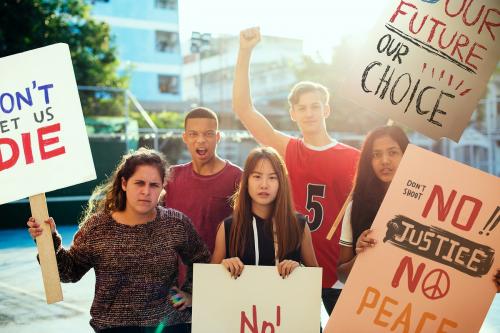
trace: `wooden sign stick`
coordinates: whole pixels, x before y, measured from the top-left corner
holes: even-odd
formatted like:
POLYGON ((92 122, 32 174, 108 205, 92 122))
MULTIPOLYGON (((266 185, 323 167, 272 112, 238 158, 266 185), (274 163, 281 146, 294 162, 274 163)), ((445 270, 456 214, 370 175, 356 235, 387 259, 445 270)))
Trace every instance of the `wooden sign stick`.
POLYGON ((352 198, 353 190, 352 188, 351 191, 346 199, 333 224, 329 232, 326 236, 327 240, 331 240, 334 234, 343 218, 346 209, 348 205, 352 198))
MULTIPOLYGON (((343 218, 346 209, 349 203, 352 199, 353 189, 354 191, 354 186, 353 186, 348 196, 332 225, 332 226, 329 232, 326 237, 327 240, 331 240, 334 234, 343 218)), ((393 119, 388 119, 386 126, 392 126, 394 123, 393 119)))
POLYGON ((44 222, 49 218, 47 204, 45 194, 42 193, 37 195, 31 196, 29 198, 32 216, 38 224, 42 227, 43 231, 42 235, 36 237, 36 241, 39 257, 47 303, 50 304, 58 302, 63 300, 63 296, 61 287, 60 280, 50 226, 44 222))

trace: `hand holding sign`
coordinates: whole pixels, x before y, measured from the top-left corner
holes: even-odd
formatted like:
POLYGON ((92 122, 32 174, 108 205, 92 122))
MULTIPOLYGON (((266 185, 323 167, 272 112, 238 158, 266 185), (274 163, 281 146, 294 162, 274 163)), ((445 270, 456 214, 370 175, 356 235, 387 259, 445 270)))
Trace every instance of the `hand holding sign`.
POLYGON ((369 230, 366 230, 362 233, 361 234, 356 243, 356 249, 355 247, 356 254, 358 254, 371 247, 375 246, 376 242, 376 240, 368 236, 372 231, 371 229, 367 229, 369 230))
POLYGON ((0 194, 0 204, 29 197, 31 209, 31 214, 36 222, 30 220, 32 235, 37 236, 37 243, 47 302, 52 303, 62 300, 62 293, 49 224, 43 223, 49 218, 47 205, 44 193, 95 179, 96 176, 80 103, 68 45, 64 44, 56 44, 0 59, 0 135, 0 183, 2 187, 0 194))
POLYGON ((226 270, 219 264, 194 264, 193 287, 194 292, 193 297, 192 332, 197 333, 215 332, 220 333, 248 332, 259 333, 293 333, 318 332, 320 323, 321 289, 321 268, 311 268, 297 267, 289 278, 283 279, 276 273, 276 267, 247 265, 244 274, 236 280, 229 277, 226 270))
POLYGON ((244 265, 241 260, 237 257, 233 257, 231 258, 227 258, 222 260, 222 264, 230 274, 232 278, 236 279, 242 274, 244 267, 244 265))
POLYGON ((409 331, 415 327, 415 332, 477 332, 500 285, 500 274, 497 270, 500 233, 492 225, 497 215, 500 195, 500 179, 415 146, 409 145, 387 192, 373 224, 371 236, 379 241, 378 245, 357 258, 338 302, 325 330, 327 333, 348 331, 378 333, 387 333, 395 331, 409 331), (415 189, 420 188, 418 195, 406 195, 409 186, 415 189), (462 307, 463 299, 467 299, 468 307, 462 307), (375 269, 378 274, 371 274, 375 269), (370 280, 365 278, 370 273, 370 280))
MULTIPOLYGON (((30 217, 27 223, 28 227, 29 227, 28 231, 33 239, 35 239, 40 236, 42 235, 44 229, 40 224, 36 222, 35 218, 31 217, 30 217)), ((43 222, 49 225, 51 233, 54 233, 56 229, 55 220, 51 217, 43 222)))
POLYGON ((277 266, 278 272, 280 276, 284 279, 288 277, 293 271, 296 268, 300 266, 299 263, 293 260, 282 260, 277 266))

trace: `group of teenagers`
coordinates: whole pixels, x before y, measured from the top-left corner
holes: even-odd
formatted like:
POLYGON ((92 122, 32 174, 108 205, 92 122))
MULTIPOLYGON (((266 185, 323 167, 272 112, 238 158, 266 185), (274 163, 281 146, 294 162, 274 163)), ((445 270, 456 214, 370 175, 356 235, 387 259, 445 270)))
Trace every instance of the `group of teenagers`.
MULTIPOLYGON (((244 273, 245 265, 277 266, 277 274, 286 279, 299 266, 322 267, 322 300, 327 312, 331 313, 357 256, 377 243, 370 235, 370 228, 409 141, 404 131, 396 126, 385 126, 374 129, 365 138, 361 151, 336 141, 328 135, 325 120, 330 115, 329 94, 324 86, 311 82, 300 82, 293 87, 288 97, 290 116, 301 132, 301 138, 291 137, 275 129, 253 105, 250 91, 249 68, 252 51, 261 39, 258 27, 240 32, 240 46, 234 79, 233 108, 236 115, 261 146, 251 150, 242 169, 218 156, 216 150, 220 137, 217 114, 203 106, 191 110, 185 117, 183 138, 192 159, 189 163, 169 167, 164 156, 153 150, 141 148, 124 156, 107 182, 95 189, 78 230, 69 249, 63 248, 53 218, 45 221, 51 228, 61 282, 76 282, 93 267, 96 279, 90 324, 96 332, 149 332, 182 333, 191 331, 192 263, 209 263, 222 264, 233 279, 244 273), (346 200, 350 200, 343 216, 342 224, 328 240, 327 235, 346 200)), ((30 218, 27 223, 31 236, 36 239, 43 231, 41 224, 30 218)), ((500 293, 500 269, 493 279, 500 293)))

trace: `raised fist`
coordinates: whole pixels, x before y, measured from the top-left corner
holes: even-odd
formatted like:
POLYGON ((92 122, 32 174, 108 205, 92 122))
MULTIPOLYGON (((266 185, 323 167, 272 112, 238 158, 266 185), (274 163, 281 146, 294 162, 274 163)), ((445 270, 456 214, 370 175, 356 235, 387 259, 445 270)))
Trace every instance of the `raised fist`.
POLYGON ((260 42, 261 37, 260 32, 260 28, 258 27, 253 27, 241 31, 240 34, 240 49, 244 49, 251 50, 260 42))

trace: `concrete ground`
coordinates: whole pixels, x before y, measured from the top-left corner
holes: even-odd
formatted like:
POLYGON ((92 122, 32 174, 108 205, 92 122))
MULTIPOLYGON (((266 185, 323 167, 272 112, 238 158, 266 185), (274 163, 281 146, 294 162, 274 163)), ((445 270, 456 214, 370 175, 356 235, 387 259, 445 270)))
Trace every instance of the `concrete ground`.
MULTIPOLYGON (((88 273, 77 284, 62 284, 64 301, 51 305, 46 305, 40 268, 36 260, 36 247, 25 229, 0 231, 0 333, 30 333, 35 332, 68 333, 84 333, 93 332, 89 324, 90 316, 89 312, 94 290, 95 276, 92 270, 88 273)), ((500 333, 500 294, 497 294, 479 333, 500 333)), ((76 226, 63 226, 57 228, 63 237, 64 246, 68 247, 76 230, 76 226)), ((324 324, 328 318, 323 309, 322 318, 324 324)))

